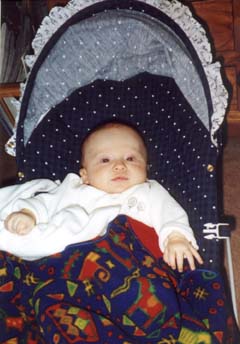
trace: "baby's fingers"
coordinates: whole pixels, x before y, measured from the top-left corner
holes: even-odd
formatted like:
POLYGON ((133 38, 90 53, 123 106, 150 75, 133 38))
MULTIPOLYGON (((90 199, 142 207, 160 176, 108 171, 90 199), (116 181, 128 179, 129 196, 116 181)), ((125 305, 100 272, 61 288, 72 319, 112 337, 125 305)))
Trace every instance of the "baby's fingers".
POLYGON ((185 253, 185 257, 187 260, 189 264, 189 266, 191 270, 195 270, 196 269, 195 260, 196 258, 196 260, 199 264, 203 264, 203 261, 200 255, 195 248, 191 247, 190 251, 186 251, 185 253))
POLYGON ((183 255, 178 254, 173 250, 166 249, 163 256, 164 261, 165 261, 174 271, 177 267, 179 271, 179 269, 183 269, 183 255))
POLYGON ((24 215, 20 214, 16 212, 11 214, 5 219, 4 224, 6 229, 11 232, 14 233, 21 235, 27 234, 30 230, 32 227, 32 225, 31 220, 30 220, 24 215))
POLYGON ((169 252, 168 248, 167 250, 166 248, 163 254, 163 259, 165 262, 166 263, 169 265, 170 265, 169 252))
POLYGON ((195 268, 196 268, 193 254, 189 251, 187 252, 186 252, 184 256, 187 260, 190 268, 191 270, 195 270, 195 268))
POLYGON ((178 254, 176 254, 176 259, 175 257, 177 264, 177 268, 179 272, 182 272, 183 271, 184 255, 180 253, 178 254))
POLYGON ((168 257, 168 263, 171 267, 174 271, 175 270, 177 266, 176 261, 176 257, 175 253, 170 251, 168 257))
POLYGON ((202 258, 196 249, 192 247, 191 250, 192 253, 194 257, 197 261, 199 264, 203 264, 204 263, 202 258))
POLYGON ((9 214, 11 215, 8 215, 4 222, 4 224, 5 228, 11 232, 15 232, 15 223, 13 214, 9 214))
POLYGON ((16 219, 15 224, 15 233, 20 234, 18 235, 22 235, 26 234, 27 230, 27 225, 24 221, 20 219, 16 219))

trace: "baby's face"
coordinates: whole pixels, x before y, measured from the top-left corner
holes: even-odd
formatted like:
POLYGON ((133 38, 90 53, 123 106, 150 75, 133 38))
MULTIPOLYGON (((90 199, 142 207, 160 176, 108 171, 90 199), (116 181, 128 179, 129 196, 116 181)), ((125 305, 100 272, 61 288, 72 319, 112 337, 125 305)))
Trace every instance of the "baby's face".
POLYGON ((88 139, 84 148, 84 153, 83 168, 81 168, 80 173, 84 183, 95 187, 109 193, 119 193, 124 191, 132 186, 146 181, 147 160, 145 147, 141 139, 135 131, 126 126, 119 126, 113 127, 104 128, 92 134, 88 139))

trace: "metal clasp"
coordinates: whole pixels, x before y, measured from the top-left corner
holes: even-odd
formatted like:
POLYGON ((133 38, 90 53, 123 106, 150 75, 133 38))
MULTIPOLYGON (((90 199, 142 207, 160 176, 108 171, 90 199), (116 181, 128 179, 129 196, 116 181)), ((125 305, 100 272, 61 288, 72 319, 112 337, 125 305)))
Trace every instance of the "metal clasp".
POLYGON ((219 223, 215 224, 211 223, 205 223, 204 226, 203 233, 204 233, 208 234, 204 236, 204 238, 209 239, 226 239, 230 237, 230 232, 229 228, 220 228, 223 227, 229 227, 229 224, 227 223, 219 223))

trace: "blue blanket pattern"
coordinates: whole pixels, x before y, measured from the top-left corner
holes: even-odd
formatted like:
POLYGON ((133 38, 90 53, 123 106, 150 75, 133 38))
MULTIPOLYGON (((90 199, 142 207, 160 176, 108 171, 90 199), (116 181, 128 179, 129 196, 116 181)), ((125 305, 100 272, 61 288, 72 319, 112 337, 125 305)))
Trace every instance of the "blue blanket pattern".
MULTIPOLYGON (((137 225, 123 214, 110 223, 105 236, 88 242, 68 246, 63 252, 32 262, 26 261, 1 251, 0 284, 0 343, 9 344, 52 344, 77 343, 128 344, 154 343, 163 344, 197 344, 237 343, 230 329, 234 319, 227 312, 223 282, 220 275, 214 272, 204 270, 186 271, 182 274, 176 273, 163 262, 161 255, 157 256, 151 253, 145 246, 133 227, 137 225)), ((149 231, 150 229, 142 225, 143 230, 149 231)))

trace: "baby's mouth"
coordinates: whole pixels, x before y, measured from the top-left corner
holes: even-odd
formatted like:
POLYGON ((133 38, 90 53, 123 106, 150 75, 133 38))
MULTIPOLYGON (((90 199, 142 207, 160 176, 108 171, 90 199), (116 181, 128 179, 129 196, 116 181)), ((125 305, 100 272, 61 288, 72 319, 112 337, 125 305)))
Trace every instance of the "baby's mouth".
POLYGON ((113 178, 112 177, 112 181, 124 181, 128 180, 128 178, 124 176, 118 176, 113 178))

